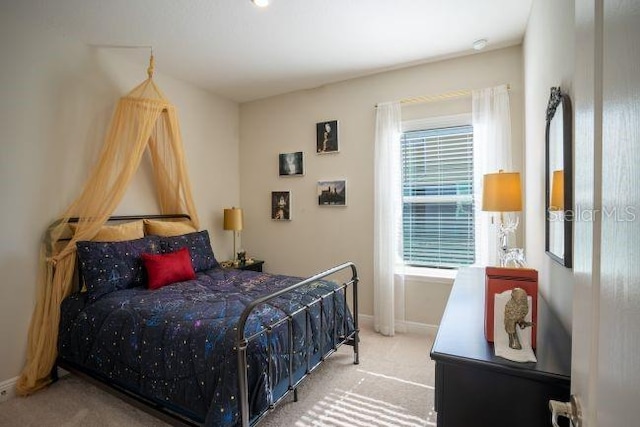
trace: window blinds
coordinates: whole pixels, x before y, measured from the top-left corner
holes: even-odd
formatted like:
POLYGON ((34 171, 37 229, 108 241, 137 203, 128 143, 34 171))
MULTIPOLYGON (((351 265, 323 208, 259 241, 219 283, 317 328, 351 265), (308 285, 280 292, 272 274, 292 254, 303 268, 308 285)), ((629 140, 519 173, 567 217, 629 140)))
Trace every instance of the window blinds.
POLYGON ((453 268, 472 264, 475 258, 473 189, 473 130, 471 125, 434 129, 408 131, 403 133, 402 141, 403 205, 403 238, 404 260, 407 265, 443 268, 453 268))

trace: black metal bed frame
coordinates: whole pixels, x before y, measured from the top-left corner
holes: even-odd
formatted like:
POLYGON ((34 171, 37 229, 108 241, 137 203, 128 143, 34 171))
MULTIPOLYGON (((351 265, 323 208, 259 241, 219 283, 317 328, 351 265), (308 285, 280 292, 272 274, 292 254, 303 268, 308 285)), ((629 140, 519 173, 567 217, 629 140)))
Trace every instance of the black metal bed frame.
MULTIPOLYGON (((297 388, 304 379, 343 344, 354 346, 354 364, 359 364, 358 309, 357 285, 359 281, 355 265, 350 261, 325 271, 286 288, 255 300, 248 305, 242 313, 237 324, 236 335, 236 347, 238 362, 238 379, 241 413, 241 426, 246 427, 256 424, 281 401, 293 391, 295 401, 297 401, 297 388), (288 390, 274 402, 272 393, 270 393, 269 409, 263 413, 252 423, 250 421, 247 356, 247 349, 249 342, 266 333, 267 337, 268 383, 272 390, 274 386, 271 371, 271 335, 272 329, 286 322, 287 326, 289 342, 288 357, 289 361, 288 390), (309 351, 306 351, 306 370, 300 379, 293 383, 293 356, 294 352, 293 341, 293 317, 301 312, 305 312, 305 324, 309 323, 310 309, 318 303, 320 307, 320 337, 324 338, 323 321, 323 307, 325 298, 334 296, 343 290, 345 312, 343 316, 344 336, 337 337, 337 328, 336 309, 333 310, 332 348, 320 357, 320 361, 312 366, 309 351), (269 301, 294 290, 332 275, 350 267, 352 275, 351 279, 332 291, 315 299, 310 303, 271 325, 265 327, 247 338, 244 330, 247 319, 255 308, 269 301), (351 285, 352 294, 354 330, 347 335, 347 289, 351 285)), ((305 348, 309 346, 309 334, 305 332, 305 348)), ((325 343, 321 341, 319 348, 323 349, 325 343)))
MULTIPOLYGON (((237 353, 240 420, 242 427, 254 426, 258 423, 293 391, 294 401, 298 401, 297 388, 322 362, 344 344, 352 346, 354 350, 354 364, 359 364, 358 296, 357 288, 359 280, 355 263, 347 262, 324 271, 288 287, 251 301, 241 314, 236 327, 235 349, 237 353), (251 422, 250 416, 247 356, 248 343, 267 333, 268 386, 273 390, 272 362, 271 357, 271 330, 285 323, 287 324, 288 336, 290 345, 288 351, 289 360, 288 389, 274 402, 273 393, 268 394, 270 399, 268 408, 251 422), (311 308, 319 304, 320 314, 320 335, 322 339, 325 335, 323 317, 324 313, 323 306, 326 298, 334 297, 339 293, 343 294, 345 311, 343 317, 343 327, 344 335, 338 337, 336 311, 333 310, 333 324, 331 348, 321 356, 319 362, 312 364, 307 350, 305 373, 294 383, 293 356, 293 317, 304 312, 306 325, 309 321, 311 308), (249 336, 245 335, 246 322, 255 308, 287 293, 347 269, 351 269, 351 278, 340 285, 334 290, 316 298, 308 304, 273 324, 265 326, 259 331, 249 336), (353 331, 347 334, 347 292, 350 287, 352 292, 352 303, 353 331)), ((170 408, 120 386, 77 365, 58 358, 51 374, 53 382, 58 379, 57 367, 71 372, 144 411, 174 426, 200 426, 200 423, 170 408)), ((147 219, 191 219, 187 214, 168 214, 166 215, 146 215, 112 216, 107 222, 147 219)), ((305 332, 305 347, 309 346, 309 335, 305 332)), ((78 222, 80 218, 70 218, 68 222, 78 222)), ((321 341, 320 348, 324 349, 326 343, 321 341)))

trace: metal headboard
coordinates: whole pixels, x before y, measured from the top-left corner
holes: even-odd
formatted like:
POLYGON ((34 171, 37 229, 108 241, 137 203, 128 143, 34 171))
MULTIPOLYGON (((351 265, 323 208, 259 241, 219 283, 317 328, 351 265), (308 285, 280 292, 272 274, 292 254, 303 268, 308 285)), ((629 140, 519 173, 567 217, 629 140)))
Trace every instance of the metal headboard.
MULTIPOLYGON (((178 219, 189 220, 192 218, 187 214, 152 214, 150 215, 134 215, 112 216, 107 219, 106 223, 128 221, 134 221, 147 219, 162 220, 178 219)), ((76 264, 76 268, 73 275, 73 290, 78 292, 81 288, 81 282, 78 264, 76 264)), ((46 232, 45 241, 47 245, 47 251, 51 251, 51 239, 50 232, 56 225, 60 223, 60 220, 55 220, 49 227, 46 232)), ((68 223, 76 223, 80 221, 81 217, 72 217, 68 219, 68 223)), ((71 240, 71 237, 65 237, 58 240, 60 241, 67 241, 71 240)))
MULTIPOLYGON (((116 216, 112 216, 108 218, 107 222, 120 221, 132 220, 155 219, 186 219, 190 220, 192 218, 187 214, 153 214, 151 215, 136 215, 116 216)), ((77 223, 82 218, 78 217, 69 218, 68 222, 73 223, 77 223)))

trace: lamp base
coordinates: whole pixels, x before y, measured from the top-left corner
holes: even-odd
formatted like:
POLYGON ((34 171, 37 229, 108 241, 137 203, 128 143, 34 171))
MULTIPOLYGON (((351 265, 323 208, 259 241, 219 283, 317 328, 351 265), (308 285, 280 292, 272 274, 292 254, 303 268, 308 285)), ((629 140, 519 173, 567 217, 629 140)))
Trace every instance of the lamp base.
POLYGON ((503 251, 501 250, 499 262, 500 262, 500 267, 504 267, 523 268, 527 267, 527 265, 523 248, 509 248, 503 251))
POLYGON ((523 248, 508 248, 508 237, 509 233, 515 233, 516 230, 519 223, 519 219, 517 216, 515 220, 510 219, 505 222, 501 212, 497 233, 498 233, 499 251, 499 263, 500 267, 515 267, 517 268, 526 267, 526 262, 523 248))
POLYGON ((233 258, 232 258, 234 262, 237 261, 236 243, 236 233, 237 233, 234 229, 233 232, 233 258))

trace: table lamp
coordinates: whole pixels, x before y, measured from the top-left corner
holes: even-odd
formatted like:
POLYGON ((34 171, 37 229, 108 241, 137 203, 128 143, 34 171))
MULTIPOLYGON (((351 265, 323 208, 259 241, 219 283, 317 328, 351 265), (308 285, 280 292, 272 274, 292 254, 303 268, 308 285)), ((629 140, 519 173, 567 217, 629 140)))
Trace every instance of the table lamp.
POLYGON ((236 247, 236 232, 243 230, 243 216, 242 209, 233 207, 230 209, 224 209, 224 222, 223 226, 224 230, 229 230, 233 231, 234 240, 233 241, 233 260, 235 261, 237 256, 236 247))
POLYGON ((515 232, 518 225, 518 217, 515 221, 510 220, 505 224, 503 216, 503 212, 517 212, 522 210, 522 197, 520 177, 520 173, 516 172, 504 172, 501 170, 497 173, 485 174, 483 181, 483 192, 482 211, 500 212, 500 222, 498 226, 498 241, 500 257, 500 266, 504 267, 506 263, 506 256, 508 248, 508 233, 515 232))
POLYGON ((564 170, 557 170, 553 172, 552 177, 552 181, 551 198, 550 203, 549 210, 556 211, 564 211, 564 170))

